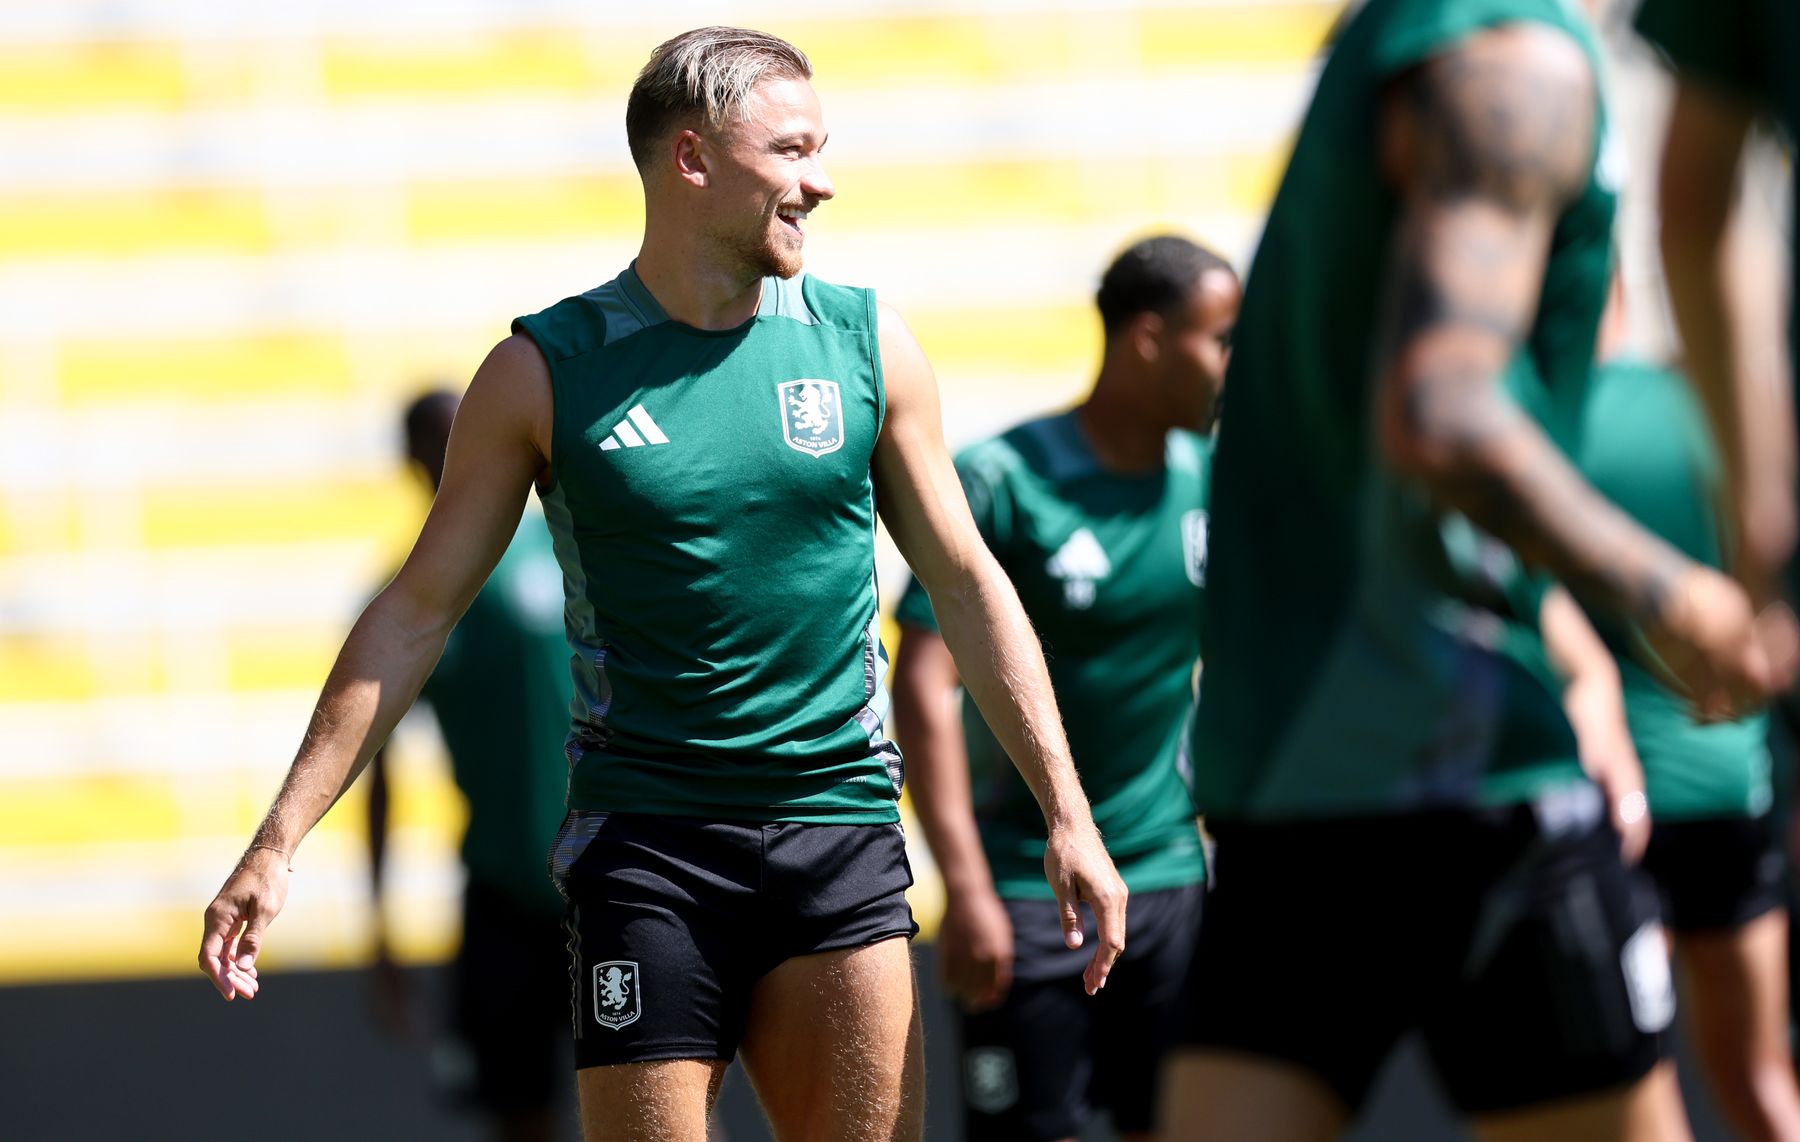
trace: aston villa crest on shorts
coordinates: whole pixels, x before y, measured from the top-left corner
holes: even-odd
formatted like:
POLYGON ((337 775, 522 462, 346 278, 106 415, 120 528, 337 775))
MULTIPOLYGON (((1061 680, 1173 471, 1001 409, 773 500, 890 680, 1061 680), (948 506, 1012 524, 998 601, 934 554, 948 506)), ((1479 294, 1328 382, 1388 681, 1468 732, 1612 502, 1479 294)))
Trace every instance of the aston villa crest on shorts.
POLYGON ((633 961, 605 961, 593 967, 593 994, 595 1019, 600 1025, 617 1030, 637 1021, 641 1015, 639 965, 633 961))
POLYGON ((1181 526, 1185 565, 1189 579, 1196 587, 1204 587, 1208 552, 1209 520, 1208 513, 1203 510, 1191 510, 1182 515, 1181 526))
POLYGON ((778 384, 778 391, 785 442, 794 450, 813 456, 822 456, 838 450, 843 444, 843 420, 839 387, 835 381, 817 379, 801 379, 778 384))

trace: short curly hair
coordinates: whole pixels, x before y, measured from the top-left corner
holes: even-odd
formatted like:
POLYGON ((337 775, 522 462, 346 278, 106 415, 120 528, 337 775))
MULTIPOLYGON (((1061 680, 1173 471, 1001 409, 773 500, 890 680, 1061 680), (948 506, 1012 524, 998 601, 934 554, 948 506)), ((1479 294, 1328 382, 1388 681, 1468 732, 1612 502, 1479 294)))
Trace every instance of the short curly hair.
POLYGON ((1161 235, 1143 239, 1123 251, 1104 272, 1096 298, 1106 336, 1111 337, 1136 315, 1150 311, 1166 315, 1191 300, 1202 277, 1217 270, 1237 277, 1230 263, 1210 249, 1178 235, 1161 235))

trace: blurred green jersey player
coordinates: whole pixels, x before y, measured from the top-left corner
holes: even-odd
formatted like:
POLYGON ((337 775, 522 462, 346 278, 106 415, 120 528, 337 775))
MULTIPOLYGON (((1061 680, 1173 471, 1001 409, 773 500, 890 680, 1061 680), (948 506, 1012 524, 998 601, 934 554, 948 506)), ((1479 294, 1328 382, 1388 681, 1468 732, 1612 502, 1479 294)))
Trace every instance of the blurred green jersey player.
MULTIPOLYGON (((462 939, 452 971, 452 1031, 467 1056, 466 1094, 477 1107, 493 1116, 496 1138, 520 1142, 556 1136, 555 1104, 574 1095, 567 1077, 568 997, 563 902, 545 872, 545 860, 564 814, 568 767, 563 753, 572 691, 564 626, 561 570, 542 520, 528 516, 446 642, 443 655, 420 691, 439 727, 468 816, 460 851, 467 878, 464 886, 462 939)), ((445 449, 459 400, 453 392, 435 391, 414 400, 404 415, 408 454, 435 493, 442 480, 445 449)), ((385 748, 370 761, 369 836, 373 886, 379 906, 389 828, 388 784, 385 748)), ((410 988, 389 954, 386 926, 377 907, 376 977, 386 1014, 413 1032, 410 988)))
POLYGON ((1055 903, 1042 880, 1045 832, 1031 795, 972 702, 955 717, 957 674, 922 586, 910 584, 897 611, 903 634, 895 675, 895 727, 908 755, 913 804, 944 877, 948 898, 937 953, 946 988, 960 1001, 966 1134, 971 1138, 1050 1140, 1075 1137, 1100 1109, 1126 1136, 1148 1136, 1154 1122, 1156 1072, 1174 1026, 1175 1002, 1197 932, 1205 863, 1182 767, 1200 642, 1199 607, 1205 579, 1210 428, 1240 297, 1237 276, 1222 259, 1184 238, 1163 235, 1130 246, 1106 271, 1097 296, 1106 342, 1093 393, 1075 410, 1035 419, 963 450, 956 463, 980 532, 1013 583, 1042 641, 1074 759, 1111 855, 1132 893, 1126 953, 1114 983, 1091 1003, 1081 994, 1079 954, 1060 946, 1055 903))
MULTIPOLYGON (((1653 826, 1643 864, 1660 888, 1678 959, 1686 1027, 1718 1104, 1739 1135, 1749 1138, 1800 1138, 1800 1089, 1796 1089, 1787 1028, 1787 918, 1783 895, 1785 866, 1772 817, 1768 717, 1762 710, 1735 720, 1704 723, 1641 662, 1632 633, 1602 620, 1597 629, 1616 655, 1626 723, 1642 764, 1653 826)), ((1666 367, 1624 358, 1606 345, 1590 391, 1577 460, 1596 488, 1649 528, 1691 557, 1715 567, 1723 562, 1720 463, 1700 408, 1685 379, 1666 367)))
POLYGON ((1728 709, 1763 694, 1768 681, 1742 590, 1653 537, 1594 493, 1564 455, 1577 433, 1610 271, 1619 156, 1609 137, 1591 28, 1566 0, 1369 0, 1347 24, 1322 74, 1246 284, 1214 470, 1203 677, 1194 743, 1196 801, 1217 841, 1214 884, 1189 987, 1187 1039, 1163 1085, 1172 1137, 1331 1138, 1360 1105, 1392 1044, 1419 1029, 1452 1099, 1486 1138, 1651 1138, 1681 1113, 1658 1037, 1673 1015, 1668 969, 1653 902, 1635 890, 1608 821, 1614 774, 1585 775, 1536 623, 1535 590, 1518 565, 1554 573, 1591 607, 1631 617, 1708 707, 1728 709))

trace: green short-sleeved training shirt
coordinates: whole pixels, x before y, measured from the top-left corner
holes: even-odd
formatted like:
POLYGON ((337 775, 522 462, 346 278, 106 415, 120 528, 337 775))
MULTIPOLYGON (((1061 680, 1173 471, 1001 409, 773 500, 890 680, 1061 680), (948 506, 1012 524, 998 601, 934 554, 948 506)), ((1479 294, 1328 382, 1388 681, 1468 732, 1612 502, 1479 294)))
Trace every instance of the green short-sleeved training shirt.
MULTIPOLYGON (((1642 362, 1616 361, 1599 367, 1590 391, 1577 457, 1584 474, 1602 494, 1689 557, 1715 568, 1722 564, 1718 505, 1720 464, 1699 405, 1686 381, 1666 368, 1642 362)), ((1636 658, 1636 644, 1627 630, 1598 617, 1595 624, 1620 661, 1629 724, 1643 764, 1652 812, 1660 820, 1756 815, 1767 809, 1772 801, 1767 714, 1716 724, 1699 724, 1683 701, 1665 689, 1636 658)))
MULTIPOLYGON (((1601 68, 1590 31, 1567 0, 1371 0, 1346 27, 1322 75, 1249 275, 1228 378, 1229 403, 1215 456, 1211 564, 1205 608, 1207 667, 1195 732, 1196 803, 1220 819, 1318 818, 1514 802, 1584 779, 1532 613, 1513 606, 1518 571, 1510 554, 1457 517, 1434 510, 1422 490, 1395 476, 1377 456, 1370 412, 1382 306, 1400 201, 1378 168, 1377 112, 1391 82, 1462 39, 1493 26, 1528 20, 1569 34, 1601 68)), ((1534 325, 1503 379, 1507 393, 1566 449, 1576 427, 1610 274, 1619 159, 1597 100, 1596 146, 1589 184, 1557 221, 1534 325)))
MULTIPOLYGON (((1181 759, 1192 707, 1194 669, 1200 651, 1199 606, 1205 579, 1210 441, 1187 432, 1170 433, 1163 470, 1149 475, 1108 473, 1093 457, 1073 412, 1031 421, 961 452, 956 463, 981 533, 1014 584, 1040 638, 1074 760, 1109 851, 1131 891, 1154 891, 1194 884, 1204 879, 1204 864, 1181 759)), ((1053 894, 1042 873, 1046 836, 1040 807, 967 696, 962 710, 977 820, 998 892, 1006 898, 1048 898, 1053 894)), ((929 599, 916 579, 903 596, 896 618, 904 625, 936 630, 929 599)))
POLYGON ((875 295, 811 278, 764 279, 759 313, 731 331, 705 331, 672 321, 630 267, 611 282, 514 323, 543 351, 555 390, 551 485, 541 498, 563 572, 574 681, 569 806, 574 809, 668 814, 755 822, 888 823, 897 821, 902 761, 882 730, 887 705, 874 564, 875 506, 869 465, 884 413, 875 295))

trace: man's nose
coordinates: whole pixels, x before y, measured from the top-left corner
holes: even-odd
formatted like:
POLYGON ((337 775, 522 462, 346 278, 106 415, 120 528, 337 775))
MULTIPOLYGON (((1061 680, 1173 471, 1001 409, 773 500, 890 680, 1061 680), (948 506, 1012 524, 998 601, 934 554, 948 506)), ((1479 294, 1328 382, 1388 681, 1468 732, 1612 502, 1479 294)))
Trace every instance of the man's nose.
POLYGON ((832 199, 835 195, 834 185, 819 160, 813 159, 808 171, 801 181, 801 188, 806 194, 821 201, 832 199))

